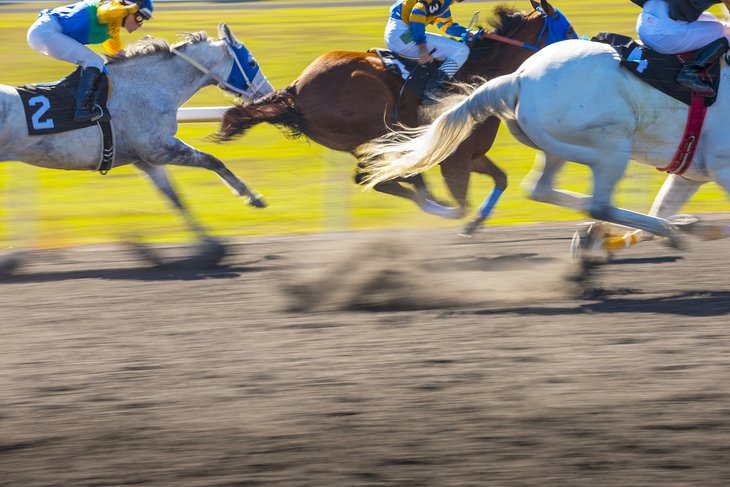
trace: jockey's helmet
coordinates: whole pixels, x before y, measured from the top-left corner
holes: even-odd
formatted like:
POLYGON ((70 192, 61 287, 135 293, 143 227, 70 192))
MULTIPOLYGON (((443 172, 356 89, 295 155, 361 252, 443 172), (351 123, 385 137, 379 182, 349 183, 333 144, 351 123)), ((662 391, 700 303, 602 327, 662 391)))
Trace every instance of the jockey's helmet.
POLYGON ((139 23, 152 19, 153 5, 152 0, 137 0, 134 2, 138 5, 139 9, 134 15, 136 19, 139 23))

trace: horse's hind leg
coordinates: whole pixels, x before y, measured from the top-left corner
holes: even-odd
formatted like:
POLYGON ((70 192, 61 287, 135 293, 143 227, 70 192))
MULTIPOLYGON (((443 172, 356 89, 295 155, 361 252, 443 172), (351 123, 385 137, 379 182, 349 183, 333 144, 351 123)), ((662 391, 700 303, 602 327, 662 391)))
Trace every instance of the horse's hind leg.
POLYGON ((630 153, 630 151, 614 147, 608 152, 597 153, 592 152, 585 155, 598 162, 589 165, 593 174, 594 187, 592 196, 553 189, 554 177, 566 161, 546 152, 543 157, 538 159, 533 170, 526 180, 527 187, 531 186, 531 197, 536 200, 587 212, 594 218, 608 222, 644 230, 659 235, 675 239, 677 236, 666 219, 639 213, 613 206, 612 199, 615 188, 625 171, 629 159, 619 158, 614 154, 630 153))
POLYGON ((139 162, 135 165, 146 174, 155 185, 168 199, 173 205, 183 216, 189 227, 202 239, 207 239, 208 235, 205 230, 192 215, 174 189, 170 181, 164 166, 154 166, 144 162, 139 162))
MULTIPOLYGON (((459 218, 462 214, 459 209, 452 208, 441 203, 434 198, 430 192, 421 173, 407 178, 400 178, 380 183, 374 186, 375 190, 382 193, 407 199, 412 201, 418 205, 420 209, 426 213, 446 218, 459 218), (402 183, 412 184, 416 190, 403 186, 402 183)), ((358 163, 354 179, 355 183, 359 185, 363 184, 367 175, 366 170, 358 163)))
MULTIPOLYGON (((591 216, 597 219, 646 231, 661 236, 670 238, 673 243, 677 243, 678 236, 667 219, 644 214, 613 206, 612 199, 618 181, 622 178, 628 163, 628 159, 615 157, 611 158, 610 154, 603 154, 602 158, 590 166, 593 174, 594 185, 592 198, 590 202, 589 212, 591 216)), ((626 151, 615 150, 619 154, 626 151)))
POLYGON ((247 197, 249 204, 260 209, 266 206, 261 196, 252 191, 246 184, 229 170, 222 161, 211 155, 197 150, 172 136, 159 146, 154 148, 154 152, 144 157, 145 161, 155 166, 164 165, 173 165, 204 168, 212 171, 222 178, 239 197, 247 197))
POLYGON ((553 155, 542 152, 538 152, 535 162, 530 172, 523 181, 522 187, 529 192, 529 197, 535 201, 547 203, 574 209, 580 212, 588 212, 591 200, 590 196, 569 191, 554 189, 554 183, 555 177, 565 164, 566 161, 553 155))
MULTIPOLYGON (((677 214, 697 191, 703 183, 695 181, 689 180, 683 177, 675 175, 668 175, 653 202, 649 215, 656 216, 662 218, 668 218, 677 214)), ((653 239, 654 235, 648 232, 641 230, 632 230, 620 236, 609 236, 604 243, 606 250, 613 251, 629 247, 644 241, 653 239)))

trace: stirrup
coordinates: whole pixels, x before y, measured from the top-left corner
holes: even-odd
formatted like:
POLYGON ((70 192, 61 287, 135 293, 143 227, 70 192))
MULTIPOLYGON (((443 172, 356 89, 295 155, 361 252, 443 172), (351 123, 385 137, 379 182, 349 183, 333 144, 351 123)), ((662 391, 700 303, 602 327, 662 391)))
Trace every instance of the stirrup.
POLYGON ((93 122, 97 121, 103 117, 104 113, 102 109, 98 104, 94 104, 90 109, 80 107, 76 109, 74 113, 73 120, 80 123, 87 122, 93 122))

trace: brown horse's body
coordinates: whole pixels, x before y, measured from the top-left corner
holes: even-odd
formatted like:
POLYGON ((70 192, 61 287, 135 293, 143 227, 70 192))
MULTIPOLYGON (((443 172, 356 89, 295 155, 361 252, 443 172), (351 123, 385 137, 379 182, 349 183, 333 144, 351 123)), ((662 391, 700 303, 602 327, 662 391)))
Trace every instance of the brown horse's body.
MULTIPOLYGON (((292 84, 251 104, 232 108, 226 113, 218 136, 222 140, 229 140, 262 121, 286 127, 294 135, 304 135, 314 141, 331 149, 353 153, 361 145, 384 134, 398 124, 413 126, 423 123, 419 97, 406 89, 401 97, 403 80, 387 71, 377 55, 372 53, 334 51, 324 54, 311 63, 292 84), (397 110, 397 121, 391 118, 397 110)), ((462 217, 466 209, 468 185, 471 171, 488 175, 494 179, 495 187, 503 191, 507 184, 506 174, 485 156, 494 141, 500 121, 496 118, 489 118, 478 127, 459 149, 441 164, 442 175, 459 208, 445 208, 432 202, 419 174, 409 180, 390 181, 377 185, 376 190, 413 200, 426 211, 449 217, 462 217), (415 183, 416 190, 401 184, 405 182, 415 183), (447 211, 428 211, 437 206, 447 211)), ((470 58, 457 75, 457 80, 469 83, 481 78, 488 79, 512 72, 535 51, 488 39, 480 39, 473 42, 470 58)), ((538 11, 527 14, 504 7, 496 7, 495 12, 499 20, 495 33, 523 42, 536 43, 544 23, 544 15, 538 11)), ((548 14, 553 8, 544 0, 541 6, 548 14)), ((363 175, 358 173, 355 180, 360 184, 363 175)))

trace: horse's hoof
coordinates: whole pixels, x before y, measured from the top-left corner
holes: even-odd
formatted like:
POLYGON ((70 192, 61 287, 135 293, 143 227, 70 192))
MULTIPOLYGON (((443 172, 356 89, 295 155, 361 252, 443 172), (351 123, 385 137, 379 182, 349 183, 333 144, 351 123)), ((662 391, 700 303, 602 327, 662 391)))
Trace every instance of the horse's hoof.
POLYGON ((256 196, 251 196, 248 201, 249 204, 254 207, 259 208, 263 208, 267 207, 267 205, 262 196, 263 195, 254 195, 256 196))
POLYGON ((693 215, 682 214, 673 216, 668 219, 673 227, 673 228, 687 234, 694 235, 703 240, 716 240, 724 237, 724 233, 722 227, 701 221, 699 218, 693 215))
POLYGON ((587 222, 582 229, 575 231, 571 240, 569 255, 572 263, 582 262, 605 262, 609 260, 610 255, 606 250, 603 244, 604 239, 606 235, 600 223, 592 222, 587 222))
POLYGON ((458 219, 464 217, 464 209, 457 207, 451 207, 439 204, 430 200, 426 200, 420 204, 420 208, 426 213, 448 219, 458 219))
POLYGON ((457 235, 468 238, 474 237, 473 236, 480 227, 484 220, 479 218, 475 218, 465 225, 461 232, 457 235))

